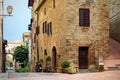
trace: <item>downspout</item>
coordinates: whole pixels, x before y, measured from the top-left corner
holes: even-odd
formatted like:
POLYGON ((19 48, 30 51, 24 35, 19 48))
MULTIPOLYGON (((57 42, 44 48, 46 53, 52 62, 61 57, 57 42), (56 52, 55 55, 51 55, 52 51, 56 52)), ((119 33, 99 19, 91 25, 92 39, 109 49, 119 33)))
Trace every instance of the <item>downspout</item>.
MULTIPOLYGON (((38 35, 39 33, 36 34, 36 39, 37 51, 37 63, 39 60, 39 52, 38 39, 38 35)), ((37 16, 37 27, 35 28, 39 27, 38 24, 39 14, 38 16, 38 11, 35 11, 35 13, 37 16)))

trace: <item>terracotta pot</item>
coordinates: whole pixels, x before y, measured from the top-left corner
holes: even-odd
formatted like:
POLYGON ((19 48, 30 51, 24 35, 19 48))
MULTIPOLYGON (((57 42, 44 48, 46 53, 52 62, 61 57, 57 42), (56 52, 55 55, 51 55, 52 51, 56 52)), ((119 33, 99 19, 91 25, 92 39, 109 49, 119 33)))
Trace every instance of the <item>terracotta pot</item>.
POLYGON ((57 68, 57 72, 59 73, 62 73, 62 68, 57 68))

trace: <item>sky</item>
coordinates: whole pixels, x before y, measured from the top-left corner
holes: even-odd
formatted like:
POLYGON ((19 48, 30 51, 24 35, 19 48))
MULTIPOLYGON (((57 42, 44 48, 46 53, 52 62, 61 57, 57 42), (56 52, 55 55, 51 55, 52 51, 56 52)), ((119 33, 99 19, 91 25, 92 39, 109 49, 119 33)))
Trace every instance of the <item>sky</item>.
POLYGON ((13 41, 22 40, 22 36, 24 32, 29 32, 28 28, 28 24, 30 24, 31 13, 31 9, 29 8, 28 7, 28 0, 4 0, 4 14, 8 14, 7 11, 7 6, 11 5, 13 8, 13 10, 12 15, 14 16, 4 16, 3 19, 4 20, 3 23, 3 38, 7 40, 8 41, 13 41))

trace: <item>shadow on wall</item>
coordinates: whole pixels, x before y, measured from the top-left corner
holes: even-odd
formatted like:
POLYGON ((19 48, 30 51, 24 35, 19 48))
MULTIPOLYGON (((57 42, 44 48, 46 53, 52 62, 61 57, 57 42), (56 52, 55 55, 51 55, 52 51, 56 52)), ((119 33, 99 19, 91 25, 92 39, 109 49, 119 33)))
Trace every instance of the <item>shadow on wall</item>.
POLYGON ((115 16, 114 18, 110 20, 110 37, 115 40, 120 42, 120 19, 119 21, 120 17, 119 15, 120 15, 120 12, 119 14, 115 16))

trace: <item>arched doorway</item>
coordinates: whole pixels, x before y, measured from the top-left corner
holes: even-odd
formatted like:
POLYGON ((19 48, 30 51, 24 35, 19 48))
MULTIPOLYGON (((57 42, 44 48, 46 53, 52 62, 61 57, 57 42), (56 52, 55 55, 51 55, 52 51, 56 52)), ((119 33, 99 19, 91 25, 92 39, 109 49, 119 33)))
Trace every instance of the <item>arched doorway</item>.
POLYGON ((57 52, 56 49, 55 45, 52 49, 52 61, 53 69, 55 69, 57 65, 56 62, 57 62, 56 59, 57 61, 56 57, 57 52))
POLYGON ((78 53, 79 57, 78 56, 79 60, 79 69, 87 69, 88 67, 88 47, 79 47, 78 53))
POLYGON ((47 51, 48 50, 44 49, 44 54, 45 64, 45 68, 47 66, 47 62, 46 58, 48 54, 47 55, 47 51))

